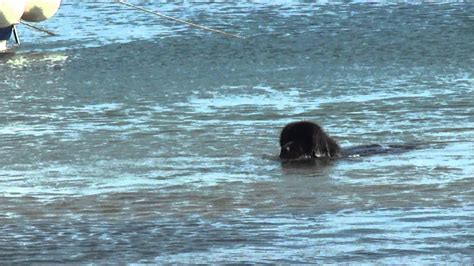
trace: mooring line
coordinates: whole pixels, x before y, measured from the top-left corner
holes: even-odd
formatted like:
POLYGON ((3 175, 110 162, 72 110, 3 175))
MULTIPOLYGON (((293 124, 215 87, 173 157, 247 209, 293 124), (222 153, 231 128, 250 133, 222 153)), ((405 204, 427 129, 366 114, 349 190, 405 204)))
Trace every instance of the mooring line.
POLYGON ((36 30, 47 34, 51 36, 57 36, 57 34, 48 30, 40 28, 29 23, 22 21, 20 22, 21 24, 36 30))
POLYGON ((134 5, 122 0, 115 0, 115 2, 122 4, 135 9, 138 10, 164 18, 170 20, 188 25, 189 26, 216 33, 218 33, 223 35, 237 38, 241 39, 245 39, 244 37, 234 34, 229 33, 219 30, 211 28, 201 25, 187 21, 169 16, 164 14, 147 9, 134 5))

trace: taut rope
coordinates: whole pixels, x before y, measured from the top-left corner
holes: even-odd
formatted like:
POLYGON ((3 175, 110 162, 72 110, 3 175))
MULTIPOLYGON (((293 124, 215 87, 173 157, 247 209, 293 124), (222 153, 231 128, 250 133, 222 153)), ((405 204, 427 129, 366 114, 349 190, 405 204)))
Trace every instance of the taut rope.
POLYGON ((234 34, 229 33, 219 30, 211 28, 180 19, 176 18, 157 12, 147 9, 134 5, 122 0, 116 0, 114 1, 121 4, 135 9, 138 10, 164 18, 170 20, 184 24, 193 27, 212 32, 221 34, 226 36, 233 37, 241 39, 245 39, 244 37, 234 34))

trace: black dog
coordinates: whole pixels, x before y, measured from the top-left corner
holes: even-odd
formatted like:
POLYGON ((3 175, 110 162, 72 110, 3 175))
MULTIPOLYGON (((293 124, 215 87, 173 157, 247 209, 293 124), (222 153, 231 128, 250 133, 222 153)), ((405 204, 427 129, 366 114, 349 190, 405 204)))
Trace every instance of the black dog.
POLYGON ((337 142, 327 135, 320 126, 314 123, 305 121, 301 121, 299 122, 294 122, 289 124, 284 127, 280 135, 280 145, 281 147, 280 158, 285 159, 323 158, 334 157, 341 157, 341 150, 337 142))
POLYGON ((378 144, 374 144, 350 147, 346 148, 341 148, 334 139, 328 136, 320 126, 312 122, 304 121, 289 123, 283 129, 280 135, 280 144, 281 148, 280 155, 280 159, 290 160, 299 159, 322 158, 328 159, 342 157, 355 157, 366 156, 375 154, 396 153, 400 153, 415 149, 419 145, 407 144, 395 144, 382 146, 378 144))

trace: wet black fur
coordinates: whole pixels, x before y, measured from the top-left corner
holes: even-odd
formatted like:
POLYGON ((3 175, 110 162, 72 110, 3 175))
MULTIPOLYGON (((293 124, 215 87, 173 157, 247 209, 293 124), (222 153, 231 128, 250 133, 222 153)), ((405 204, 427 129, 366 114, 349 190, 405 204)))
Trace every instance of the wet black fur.
POLYGON ((304 121, 300 121, 298 122, 294 122, 289 124, 284 127, 280 135, 280 145, 281 149, 280 156, 281 159, 292 159, 315 158, 322 158, 341 157, 341 149, 335 140, 334 140, 326 134, 320 126, 312 122, 304 121))

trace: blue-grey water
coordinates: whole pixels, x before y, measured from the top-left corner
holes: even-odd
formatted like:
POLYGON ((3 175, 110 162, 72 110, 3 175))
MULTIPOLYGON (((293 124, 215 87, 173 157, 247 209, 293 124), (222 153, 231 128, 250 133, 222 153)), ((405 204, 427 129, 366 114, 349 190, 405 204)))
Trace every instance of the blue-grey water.
POLYGON ((23 44, 12 53, 0 54, 0 263, 293 263, 414 263, 418 264, 451 263, 470 265, 474 262, 474 3, 465 2, 444 3, 398 2, 351 2, 271 1, 197 2, 131 1, 137 5, 247 37, 244 41, 190 28, 105 1, 64 1, 58 15, 40 25, 60 35, 50 38, 19 25, 23 44), (341 145, 418 143, 419 147, 409 152, 337 160, 330 163, 283 165, 277 160, 280 128, 294 120, 318 121, 341 145))

